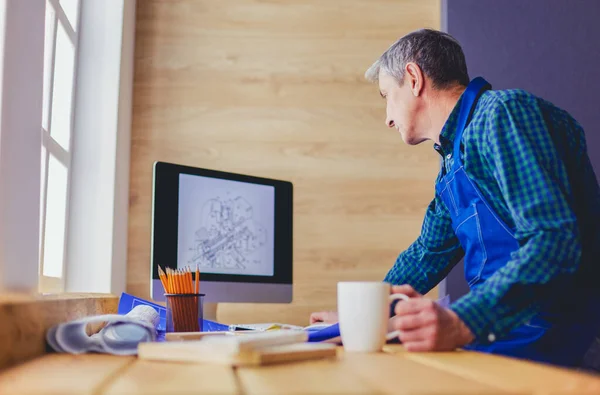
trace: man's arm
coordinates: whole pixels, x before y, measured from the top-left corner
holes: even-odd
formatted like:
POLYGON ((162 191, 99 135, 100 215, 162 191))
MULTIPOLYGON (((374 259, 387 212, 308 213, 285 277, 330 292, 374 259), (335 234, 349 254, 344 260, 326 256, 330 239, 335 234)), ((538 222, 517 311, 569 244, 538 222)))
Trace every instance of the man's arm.
POLYGON ((516 236, 521 247, 511 255, 507 264, 476 289, 455 302, 451 308, 469 328, 479 341, 492 341, 529 319, 540 310, 540 304, 549 300, 556 291, 569 292, 564 286, 569 283, 579 264, 581 255, 581 247, 576 218, 568 202, 571 194, 564 165, 556 151, 537 102, 510 100, 497 106, 496 111, 490 115, 486 132, 488 136, 486 158, 496 178, 516 227, 516 236))
POLYGON ((464 253, 455 235, 451 225, 451 219, 447 210, 440 198, 436 195, 429 205, 422 225, 421 234, 411 246, 399 255, 395 263, 383 280, 394 285, 401 284, 410 284, 414 289, 423 294, 427 292, 441 281, 455 264, 461 259, 464 253))

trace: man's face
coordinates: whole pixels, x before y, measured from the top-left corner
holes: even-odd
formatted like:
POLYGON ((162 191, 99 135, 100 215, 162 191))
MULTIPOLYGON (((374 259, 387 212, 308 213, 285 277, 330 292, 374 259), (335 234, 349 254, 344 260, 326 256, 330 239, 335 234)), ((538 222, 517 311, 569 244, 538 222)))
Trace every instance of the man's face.
POLYGON ((379 72, 379 87, 381 95, 386 99, 386 125, 399 131, 405 143, 411 145, 418 144, 425 140, 418 136, 417 123, 418 98, 413 93, 410 88, 410 83, 405 82, 401 85, 395 78, 383 71, 379 72))

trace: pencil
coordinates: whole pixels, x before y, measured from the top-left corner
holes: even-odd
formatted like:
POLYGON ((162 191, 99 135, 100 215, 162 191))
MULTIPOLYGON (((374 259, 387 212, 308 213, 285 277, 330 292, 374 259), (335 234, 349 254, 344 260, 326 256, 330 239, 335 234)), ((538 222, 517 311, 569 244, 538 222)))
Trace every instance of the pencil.
POLYGON ((162 285, 164 289, 165 293, 168 293, 168 288, 166 275, 162 268, 158 264, 159 277, 162 285))
POLYGON ((183 294, 187 293, 186 280, 185 270, 184 269, 180 269, 180 276, 181 287, 180 292, 183 294))
POLYGON ((182 284, 183 286, 181 276, 180 269, 178 269, 176 274, 177 286, 176 292, 179 293, 177 294, 183 293, 182 284))
POLYGON ((173 274, 173 270, 169 268, 168 267, 169 280, 168 285, 169 283, 169 293, 175 293, 175 287, 173 274))
POLYGON ((199 292, 199 269, 198 264, 196 264, 195 283, 195 293, 198 294, 199 292))
POLYGON ((190 270, 189 267, 186 267, 186 276, 185 274, 186 282, 186 292, 190 294, 194 293, 193 292, 192 281, 190 270))

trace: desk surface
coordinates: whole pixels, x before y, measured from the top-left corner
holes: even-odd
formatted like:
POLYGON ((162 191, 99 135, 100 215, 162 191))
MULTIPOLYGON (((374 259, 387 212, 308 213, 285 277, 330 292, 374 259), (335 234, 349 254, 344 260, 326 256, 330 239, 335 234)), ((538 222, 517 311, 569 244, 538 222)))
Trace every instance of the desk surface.
POLYGON ((386 346, 385 352, 374 354, 348 354, 339 349, 338 357, 326 360, 297 362, 263 367, 239 368, 208 364, 186 364, 143 361, 133 357, 120 357, 104 355, 84 355, 50 354, 0 373, 0 394, 52 393, 59 394, 270 394, 497 394, 515 393, 526 394, 600 394, 600 377, 558 368, 495 356, 463 351, 448 353, 407 353, 399 346, 386 346))

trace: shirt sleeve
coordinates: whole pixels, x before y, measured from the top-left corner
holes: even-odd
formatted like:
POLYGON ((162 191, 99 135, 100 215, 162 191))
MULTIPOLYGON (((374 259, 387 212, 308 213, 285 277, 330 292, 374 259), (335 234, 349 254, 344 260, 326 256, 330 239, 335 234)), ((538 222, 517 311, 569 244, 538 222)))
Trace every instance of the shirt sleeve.
POLYGON ((564 292, 566 284, 572 279, 581 259, 581 244, 575 215, 570 205, 571 193, 564 164, 556 150, 537 101, 512 99, 497 105, 490 112, 487 123, 487 146, 484 150, 488 164, 495 177, 516 227, 515 235, 521 247, 511 254, 508 262, 481 285, 454 303, 451 307, 472 331, 478 341, 485 342, 491 341, 530 319, 540 310, 542 304, 547 303, 558 290, 564 292))
POLYGON ((395 263, 383 280, 394 285, 403 284, 409 284, 420 293, 425 294, 445 277, 451 268, 461 259, 464 254, 451 226, 451 219, 445 206, 437 194, 428 206, 422 226, 421 233, 417 240, 399 255, 395 263))

